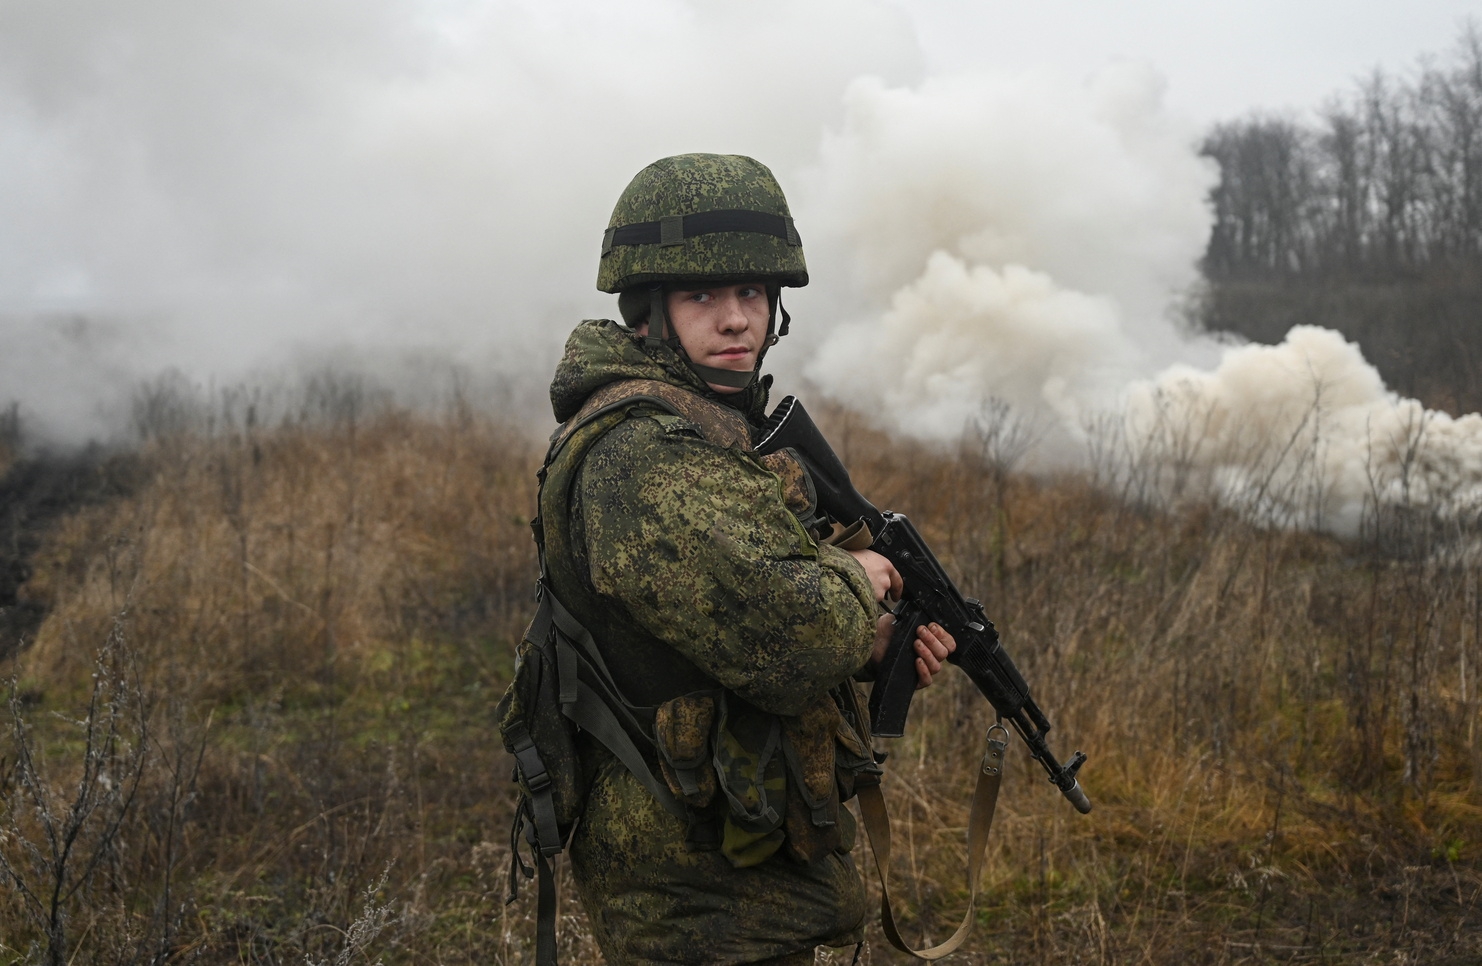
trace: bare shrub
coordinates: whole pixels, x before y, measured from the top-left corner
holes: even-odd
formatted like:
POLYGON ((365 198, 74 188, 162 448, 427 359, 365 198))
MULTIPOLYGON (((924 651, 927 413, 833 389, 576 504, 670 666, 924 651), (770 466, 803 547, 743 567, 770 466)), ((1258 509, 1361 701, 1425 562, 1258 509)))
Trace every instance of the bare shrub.
POLYGON ((26 719, 16 679, 11 678, 7 708, 14 765, 0 801, 0 876, 15 892, 20 909, 36 936, 32 946, 39 960, 55 966, 70 962, 74 948, 91 929, 89 910, 95 906, 95 886, 118 857, 119 837, 133 806, 148 755, 149 713, 138 685, 138 669, 125 642, 124 621, 120 615, 97 657, 91 692, 82 719, 62 719, 64 738, 74 754, 58 755, 56 747, 40 743, 26 719))
MULTIPOLYGON (((18 659, 16 705, 38 759, 79 770, 78 728, 48 713, 88 703, 96 648, 124 609, 150 741, 132 803, 92 881, 89 917, 68 920, 75 962, 217 961, 531 962, 535 890, 506 907, 510 770, 488 720, 528 613, 535 565, 528 529, 539 450, 519 434, 455 401, 441 417, 413 417, 341 387, 324 389, 323 418, 265 419, 266 397, 243 396, 210 426, 146 443, 147 486, 73 514, 51 532, 25 588, 50 609, 33 646, 18 659)), ((1134 464, 1114 433, 1103 452, 1101 479, 1030 477, 1016 471, 1023 433, 1011 414, 992 409, 952 454, 887 437, 843 413, 819 414, 862 490, 880 505, 909 513, 966 591, 981 597, 1054 724, 1053 745, 1091 755, 1082 777, 1097 810, 1076 816, 1023 755, 1013 752, 993 838, 977 935, 958 962, 1232 963, 1255 961, 1357 961, 1403 947, 1433 961, 1477 956, 1478 726, 1482 577, 1468 554, 1387 553, 1383 540, 1341 541, 1250 517, 1194 497, 1198 489, 1134 464), (1179 500, 1137 498, 1162 489, 1184 493, 1179 500)), ((992 713, 961 674, 919 694, 907 736, 892 745, 886 791, 897 827, 898 889, 917 938, 941 938, 965 901, 962 834, 975 762, 992 713)), ((0 890, 0 962, 45 949, 45 931, 9 890, 0 890)), ((571 962, 599 958, 569 881, 561 882, 561 948, 571 962)), ((0 788, 16 802, 14 738, 0 748, 0 788)), ((1274 476, 1266 492, 1300 509, 1317 487, 1284 489, 1274 476)), ((864 962, 900 962, 873 930, 864 962)), ((1293 454, 1316 445, 1306 431, 1278 445, 1293 454)))

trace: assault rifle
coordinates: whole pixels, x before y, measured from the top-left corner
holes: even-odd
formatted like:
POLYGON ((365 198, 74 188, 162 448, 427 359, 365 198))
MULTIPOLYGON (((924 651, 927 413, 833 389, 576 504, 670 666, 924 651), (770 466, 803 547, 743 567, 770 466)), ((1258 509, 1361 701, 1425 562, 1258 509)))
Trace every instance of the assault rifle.
POLYGON ((1010 721, 1054 783, 1081 814, 1090 812, 1091 804, 1075 777, 1087 757, 1078 750, 1066 765, 1060 765, 1044 739, 1052 725, 1037 704, 979 601, 962 595, 906 515, 878 510, 855 489, 845 468, 796 397, 788 396, 782 400, 768 419, 755 450, 764 455, 790 448, 811 475, 820 509, 830 519, 846 526, 860 523, 873 539, 868 547, 889 559, 903 577, 904 594, 895 612, 896 625, 885 658, 877 669, 870 704, 872 732, 881 737, 902 737, 909 707, 917 684, 914 644, 918 627, 934 620, 956 638, 957 648, 947 659, 965 672, 1002 719, 1010 721))

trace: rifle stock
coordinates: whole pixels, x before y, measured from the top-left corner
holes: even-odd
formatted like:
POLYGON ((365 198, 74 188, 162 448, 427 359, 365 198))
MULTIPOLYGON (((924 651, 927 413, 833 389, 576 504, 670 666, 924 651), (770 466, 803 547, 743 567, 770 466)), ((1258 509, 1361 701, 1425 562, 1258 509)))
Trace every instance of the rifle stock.
POLYGON ((933 620, 954 636, 958 647, 947 659, 965 672, 1001 718, 1009 720, 1054 783, 1079 812, 1088 813, 1092 805, 1078 784, 1077 774, 1086 757, 1079 751, 1063 766, 1052 753, 1045 738, 1051 727, 978 600, 963 596, 908 518, 902 514, 879 510, 855 489, 846 469, 796 397, 787 396, 772 413, 755 450, 763 455, 790 448, 812 477, 820 508, 830 519, 846 525, 863 520, 874 539, 870 548, 890 559, 903 578, 904 593, 896 614, 896 627, 885 657, 878 668, 870 702, 873 733, 882 737, 901 737, 917 681, 914 645, 917 627, 933 620))

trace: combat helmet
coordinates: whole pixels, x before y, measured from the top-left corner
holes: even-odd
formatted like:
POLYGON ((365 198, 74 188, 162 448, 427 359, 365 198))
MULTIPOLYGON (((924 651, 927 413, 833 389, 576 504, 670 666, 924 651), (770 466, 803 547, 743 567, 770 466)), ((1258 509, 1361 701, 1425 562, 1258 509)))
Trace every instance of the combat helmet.
POLYGON ((765 349, 787 332, 790 316, 781 306, 780 287, 807 285, 808 276, 801 243, 782 190, 769 168, 751 158, 737 155, 685 154, 660 159, 639 172, 620 196, 604 234, 596 288, 619 295, 619 310, 630 327, 649 322, 649 341, 669 345, 708 382, 744 389, 756 376, 756 370, 744 373, 698 365, 686 357, 667 320, 666 291, 756 281, 767 284, 771 312, 765 349))

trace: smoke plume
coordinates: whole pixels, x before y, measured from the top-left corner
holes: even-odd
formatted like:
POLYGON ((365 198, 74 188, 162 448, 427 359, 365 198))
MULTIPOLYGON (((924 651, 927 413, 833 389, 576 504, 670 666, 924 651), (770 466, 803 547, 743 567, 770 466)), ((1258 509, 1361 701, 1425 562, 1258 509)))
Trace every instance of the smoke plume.
POLYGON ((1147 65, 1115 64, 1083 82, 1047 74, 926 76, 908 15, 886 0, 768 0, 744 6, 700 0, 644 0, 618 5, 456 0, 271 0, 243 5, 55 0, 0 5, 0 401, 18 399, 31 426, 71 442, 126 431, 133 388, 168 372, 201 391, 333 365, 369 373, 414 400, 440 378, 490 387, 491 404, 523 416, 540 412, 546 376, 572 323, 616 308, 593 289, 598 242, 613 202, 634 171, 663 154, 700 150, 752 154, 772 166, 792 197, 815 284, 789 297, 796 333, 769 357, 786 383, 799 380, 904 432, 948 442, 1002 405, 1042 428, 1042 463, 1083 466, 1113 424, 1130 465, 1156 464, 1160 489, 1206 488, 1282 522, 1305 520, 1351 529, 1367 499, 1440 503, 1475 499, 1482 474, 1482 418, 1451 419, 1389 394, 1355 348, 1331 333, 1299 328, 1280 347, 1235 347, 1191 334, 1181 320, 1210 226, 1206 198, 1217 172, 1193 151, 1200 132, 1164 108, 1162 79, 1147 65))
POLYGON ((895 88, 868 79, 850 85, 842 127, 826 136, 810 181, 836 271, 848 273, 859 301, 821 343, 807 372, 825 391, 903 431, 944 441, 1006 411, 1036 428, 1041 463, 1080 466, 1113 452, 1115 465, 1096 468, 1152 497, 1211 493, 1267 522, 1355 531, 1367 506, 1389 503, 1455 513, 1482 505, 1482 417, 1452 418, 1391 394, 1358 350, 1332 331, 1299 326, 1278 346, 1236 346, 1191 332, 1181 316, 1186 299, 1197 296, 1197 264, 1211 227, 1205 200, 1217 173, 1191 149, 1197 134, 1167 115, 1157 74, 1136 65, 1119 65, 1080 85, 1041 77, 955 77, 895 88))
POLYGON ((840 91, 863 72, 905 83, 918 77, 920 57, 904 15, 881 0, 770 0, 748 5, 652 0, 617 5, 465 0, 270 0, 248 4, 25 0, 0 5, 0 322, 0 398, 19 398, 32 423, 69 441, 120 430, 119 385, 175 367, 196 383, 218 385, 347 353, 392 372, 405 351, 444 354, 451 365, 527 383, 515 397, 536 400, 566 333, 580 317, 612 314, 613 306, 593 286, 601 234, 617 195, 635 171, 661 155, 695 150, 752 153, 785 173, 813 155, 820 129, 841 115, 840 91))

